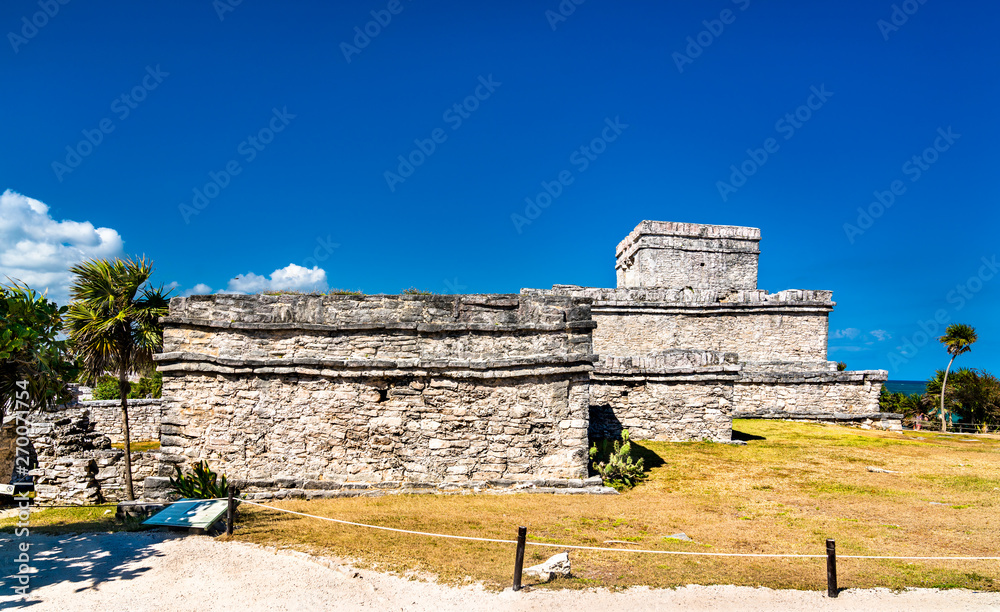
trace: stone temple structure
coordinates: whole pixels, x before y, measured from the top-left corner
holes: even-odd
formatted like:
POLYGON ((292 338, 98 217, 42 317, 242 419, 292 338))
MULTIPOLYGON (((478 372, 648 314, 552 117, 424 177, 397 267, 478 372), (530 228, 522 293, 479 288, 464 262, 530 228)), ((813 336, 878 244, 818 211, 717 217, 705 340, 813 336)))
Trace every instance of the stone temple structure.
MULTIPOLYGON (((760 231, 754 228, 643 221, 616 247, 617 288, 592 288, 564 285, 500 295, 212 295, 171 299, 162 353, 156 356, 163 379, 162 411, 145 413, 159 419, 160 452, 142 462, 146 497, 155 496, 173 469, 204 459, 255 497, 316 497, 447 489, 527 489, 577 492, 599 489, 600 479, 587 479, 589 440, 616 437, 626 427, 636 440, 732 440, 732 417, 878 421, 878 398, 885 371, 841 372, 827 357, 828 317, 834 306, 830 291, 788 290, 772 294, 757 288, 760 231)), ((106 457, 91 468, 83 457, 69 467, 91 475, 90 492, 104 471, 111 483, 116 464, 106 457)), ((85 431, 102 430, 93 413, 85 431)), ((114 490, 89 494, 115 498, 114 490)))
POLYGON ((163 461, 183 464, 205 457, 218 470, 268 489, 285 487, 303 493, 358 486, 406 489, 435 486, 509 487, 529 483, 582 488, 587 474, 588 439, 614 437, 627 427, 636 439, 730 441, 733 416, 828 419, 874 418, 884 371, 840 372, 827 358, 828 316, 834 306, 830 291, 792 290, 771 294, 756 287, 760 232, 754 228, 643 221, 618 245, 616 256, 618 287, 605 289, 558 285, 548 290, 525 289, 518 295, 374 295, 196 296, 172 299, 159 366, 164 375, 164 405, 161 435, 163 461))

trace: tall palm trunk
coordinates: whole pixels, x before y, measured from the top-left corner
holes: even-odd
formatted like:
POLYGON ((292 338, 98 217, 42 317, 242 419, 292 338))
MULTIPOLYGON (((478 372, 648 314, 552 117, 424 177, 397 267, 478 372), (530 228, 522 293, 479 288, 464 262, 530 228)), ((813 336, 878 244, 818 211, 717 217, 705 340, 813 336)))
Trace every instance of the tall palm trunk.
POLYGON ((132 477, 131 454, 130 437, 127 400, 130 389, 130 384, 127 378, 126 370, 122 369, 119 374, 119 384, 121 404, 124 445, 126 496, 131 501, 135 499, 132 477))
POLYGON ((941 424, 941 431, 942 433, 946 432, 946 426, 945 409, 944 405, 946 385, 950 368, 954 360, 958 356, 957 355, 953 355, 945 371, 943 379, 940 400, 941 424))

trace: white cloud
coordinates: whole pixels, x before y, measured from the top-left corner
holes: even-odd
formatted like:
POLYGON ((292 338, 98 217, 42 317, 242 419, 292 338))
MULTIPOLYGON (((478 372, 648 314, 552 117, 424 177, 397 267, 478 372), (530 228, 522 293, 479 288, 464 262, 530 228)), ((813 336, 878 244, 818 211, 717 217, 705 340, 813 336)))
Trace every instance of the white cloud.
POLYGON ((256 293, 264 291, 275 291, 282 290, 308 292, 322 292, 328 289, 326 271, 316 265, 312 269, 290 263, 287 267, 276 270, 269 277, 258 275, 252 272, 243 275, 239 275, 229 281, 223 293, 256 293))
POLYGON ((17 280, 40 292, 48 291, 48 297, 61 305, 68 303, 68 291, 72 276, 69 271, 70 267, 86 259, 117 257, 123 254, 123 241, 118 232, 110 228, 95 228, 92 223, 69 220, 56 221, 50 216, 47 204, 7 189, 0 196, 0 282, 8 282, 7 277, 17 280))
POLYGON ((209 294, 212 292, 212 288, 208 285, 203 283, 198 283, 193 287, 183 293, 184 297, 192 295, 198 295, 209 294))
POLYGON ((879 330, 871 330, 870 335, 874 337, 879 341, 884 341, 893 337, 887 330, 877 329, 879 330))
POLYGON ((844 352, 858 352, 865 351, 870 349, 864 347, 858 346, 833 346, 829 348, 829 353, 844 352))
POLYGON ((835 339, 841 339, 845 338, 852 339, 856 338, 860 333, 860 329, 854 328, 847 328, 840 330, 835 330, 830 338, 835 339))

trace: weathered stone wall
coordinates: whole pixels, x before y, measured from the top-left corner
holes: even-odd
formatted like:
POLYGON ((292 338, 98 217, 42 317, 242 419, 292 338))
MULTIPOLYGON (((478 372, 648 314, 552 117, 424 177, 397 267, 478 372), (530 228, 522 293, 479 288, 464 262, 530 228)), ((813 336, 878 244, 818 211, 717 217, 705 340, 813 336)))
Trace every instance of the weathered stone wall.
MULTIPOLYGON (((52 411, 30 412, 27 417, 34 465, 30 473, 34 478, 37 504, 44 505, 64 503, 89 504, 126 500, 124 451, 111 448, 110 439, 98 430, 98 423, 91 420, 91 412, 87 407, 75 406, 52 411)), ((144 478, 162 474, 159 452, 132 453, 133 487, 137 497, 141 497, 144 478)))
POLYGON ((643 221, 616 248, 617 287, 637 287, 708 288, 734 290, 756 290, 760 234, 759 229, 746 227, 705 225, 673 222, 643 221))
POLYGON ((633 439, 678 441, 701 440, 729 442, 732 435, 732 403, 734 382, 739 376, 740 367, 735 364, 735 355, 679 351, 653 358, 608 358, 599 363, 592 374, 590 393, 590 437, 594 439, 617 439, 623 429, 628 429, 633 439))
POLYGON ((291 478, 337 482, 445 482, 518 480, 586 477, 587 375, 583 373, 568 377, 542 376, 513 379, 453 379, 435 376, 387 376, 381 379, 308 377, 280 375, 247 376, 194 374, 164 377, 164 392, 178 408, 163 425, 162 451, 183 455, 189 460, 207 459, 215 470, 239 479, 291 478))
POLYGON ((387 487, 416 482, 482 483, 486 486, 540 479, 581 479, 586 477, 588 378, 592 365, 590 300, 563 297, 472 296, 202 296, 172 299, 164 337, 164 353, 156 357, 164 376, 162 450, 167 461, 183 464, 205 458, 216 470, 236 479, 382 483, 387 487))
POLYGON ((807 418, 811 416, 836 415, 870 415, 878 413, 878 399, 882 384, 887 379, 887 372, 880 371, 869 371, 793 373, 777 374, 744 371, 742 377, 735 385, 733 399, 735 418, 755 417, 772 418, 807 418))
POLYGON ((813 370, 827 361, 828 315, 832 309, 831 292, 791 290, 770 294, 765 291, 742 291, 729 293, 716 291, 690 291, 667 289, 604 289, 557 285, 551 292, 524 290, 529 294, 553 293, 593 299, 592 314, 597 326, 593 333, 594 352, 601 355, 645 355, 666 349, 689 349, 738 353, 740 362, 814 362, 813 370))
MULTIPOLYGON (((133 443, 139 441, 154 441, 159 440, 160 434, 159 429, 162 416, 161 399, 129 399, 128 404, 130 438, 133 443)), ((112 444, 122 444, 124 440, 121 413, 120 400, 94 400, 81 402, 77 405, 89 411, 90 419, 97 431, 109 438, 112 444)))

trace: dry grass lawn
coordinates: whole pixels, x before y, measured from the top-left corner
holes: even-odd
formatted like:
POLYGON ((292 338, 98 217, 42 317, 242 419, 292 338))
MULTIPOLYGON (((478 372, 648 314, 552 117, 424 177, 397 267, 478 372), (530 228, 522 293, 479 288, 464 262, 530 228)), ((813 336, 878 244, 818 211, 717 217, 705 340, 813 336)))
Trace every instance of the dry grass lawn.
MULTIPOLYGON (((1000 521, 996 509, 1000 486, 1000 439, 990 437, 941 435, 930 433, 890 433, 814 424, 767 421, 736 421, 734 428, 747 446, 706 443, 642 442, 641 449, 650 468, 648 481, 620 496, 480 495, 421 495, 278 502, 284 508, 351 521, 412 530, 514 540, 518 524, 528 526, 529 541, 610 547, 709 552, 825 554, 825 538, 836 539, 839 554, 902 556, 1000 556, 1000 521), (678 532, 685 532, 694 542, 664 539, 678 532), (867 465, 899 473, 868 472, 867 465)), ((352 558, 379 569, 435 575, 448 582, 475 580, 497 588, 510 585, 514 553, 512 545, 446 540, 338 525, 243 505, 236 539, 352 558)), ((570 551, 574 578, 554 582, 552 587, 725 584, 808 589, 825 589, 825 559, 755 559, 570 551)), ((1000 590, 1000 561, 883 561, 838 559, 840 587, 928 587, 1000 590)), ((537 563, 561 550, 528 545, 525 565, 537 563)))
MULTIPOLYGON (((766 421, 737 421, 733 426, 747 446, 700 443, 641 442, 640 449, 650 467, 648 481, 620 496, 482 495, 416 495, 277 502, 279 507, 351 521, 421 531, 514 540, 518 525, 528 526, 529 541, 673 551, 824 554, 826 538, 835 538, 840 555, 941 556, 1000 556, 1000 521, 996 508, 1000 485, 1000 437, 875 432, 814 424, 766 421), (685 532, 694 542, 664 539, 677 532, 685 532), (869 472, 868 465, 897 473, 869 472)), ((510 585, 514 554, 513 545, 447 540, 339 525, 243 505, 235 539, 348 558, 377 569, 436 576, 446 582, 481 581, 494 589, 510 585)), ((726 584, 806 589, 825 589, 825 559, 755 559, 570 551, 574 578, 554 581, 552 588, 655 586, 726 584)), ((887 561, 838 559, 841 588, 926 587, 1000 590, 1000 561, 887 561)), ((55 510, 32 515, 33 531, 93 530, 112 519, 94 513, 78 524, 67 514, 47 516, 55 510)), ((528 545, 525 565, 537 563, 561 550, 528 545)))

